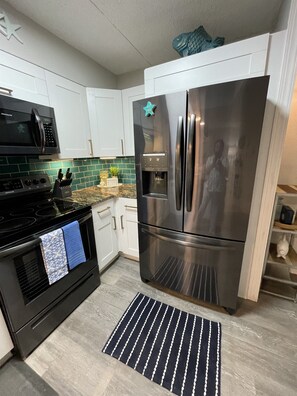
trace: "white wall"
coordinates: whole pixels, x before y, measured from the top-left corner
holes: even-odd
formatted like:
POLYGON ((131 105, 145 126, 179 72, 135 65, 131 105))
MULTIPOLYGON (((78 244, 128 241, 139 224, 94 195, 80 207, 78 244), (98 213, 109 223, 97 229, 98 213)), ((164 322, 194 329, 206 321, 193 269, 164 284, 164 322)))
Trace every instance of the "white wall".
POLYGON ((291 0, 283 0, 279 12, 278 18, 276 21, 274 28, 272 32, 276 32, 280 31, 285 30, 287 29, 289 13, 290 12, 291 0))
POLYGON ((117 89, 124 89, 129 88, 134 86, 143 85, 144 83, 144 70, 142 69, 120 75, 117 76, 117 89))
POLYGON ((288 124, 286 134, 284 147, 283 149, 281 165, 278 182, 278 184, 297 184, 297 83, 295 80, 295 85, 288 124))
MULTIPOLYGON (((92 60, 64 42, 25 16, 14 9, 4 1, 0 0, 0 11, 4 11, 11 22, 22 26, 17 32, 24 44, 22 44, 12 36, 9 41, 3 34, 0 33, 0 49, 12 54, 83 85, 88 86, 104 88, 116 88, 116 76, 102 67, 92 60)), ((78 26, 78 29, 83 28, 78 26)))

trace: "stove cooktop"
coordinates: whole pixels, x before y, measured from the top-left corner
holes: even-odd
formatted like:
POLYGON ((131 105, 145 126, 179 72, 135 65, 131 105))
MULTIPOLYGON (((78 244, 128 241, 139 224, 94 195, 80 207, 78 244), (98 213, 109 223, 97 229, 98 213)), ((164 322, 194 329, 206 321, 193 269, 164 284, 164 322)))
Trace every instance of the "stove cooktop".
POLYGON ((44 175, 34 176, 36 180, 46 180, 40 185, 31 183, 30 186, 27 178, 0 181, 0 247, 8 244, 16 240, 33 234, 47 228, 58 224, 68 220, 79 214, 91 210, 89 206, 82 205, 67 199, 66 200, 54 198, 50 192, 51 186, 48 176, 44 175))

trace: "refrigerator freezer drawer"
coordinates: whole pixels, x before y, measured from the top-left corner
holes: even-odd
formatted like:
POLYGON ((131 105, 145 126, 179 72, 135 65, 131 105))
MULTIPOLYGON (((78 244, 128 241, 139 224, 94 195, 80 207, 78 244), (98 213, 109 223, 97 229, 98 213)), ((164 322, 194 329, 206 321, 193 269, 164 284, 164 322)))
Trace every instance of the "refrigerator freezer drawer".
POLYGON ((162 229, 155 227, 139 224, 140 262, 140 273, 143 280, 155 281, 165 287, 178 292, 182 294, 222 306, 230 310, 236 310, 239 281, 243 255, 244 243, 197 236, 162 229))

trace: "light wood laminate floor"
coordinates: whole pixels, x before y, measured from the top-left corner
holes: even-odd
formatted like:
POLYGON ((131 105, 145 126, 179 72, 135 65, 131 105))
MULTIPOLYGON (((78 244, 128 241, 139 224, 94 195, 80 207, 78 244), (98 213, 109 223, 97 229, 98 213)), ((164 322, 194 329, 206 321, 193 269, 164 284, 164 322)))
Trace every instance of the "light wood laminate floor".
POLYGON ((236 315, 230 316, 221 308, 194 303, 189 300, 181 299, 140 281, 138 263, 120 257, 102 276, 100 287, 91 295, 26 359, 26 363, 42 377, 59 395, 108 396, 133 395, 137 396, 170 395, 169 391, 152 382, 117 360, 101 352, 102 348, 122 314, 137 292, 141 292, 151 297, 196 315, 222 323, 222 365, 221 380, 222 396, 268 395, 289 396, 297 396, 297 305, 289 301, 261 294, 258 304, 247 301, 241 303, 236 315))

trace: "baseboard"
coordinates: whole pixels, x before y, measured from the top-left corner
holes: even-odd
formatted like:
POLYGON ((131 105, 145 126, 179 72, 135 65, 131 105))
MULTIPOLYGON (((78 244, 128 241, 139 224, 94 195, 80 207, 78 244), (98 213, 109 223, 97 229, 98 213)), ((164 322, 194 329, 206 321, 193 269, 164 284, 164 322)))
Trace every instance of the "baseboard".
POLYGON ((0 359, 0 367, 4 365, 13 355, 12 352, 8 352, 5 356, 0 359))
POLYGON ((131 256, 126 254, 121 251, 120 250, 119 254, 121 257, 125 257, 126 258, 134 261, 139 262, 139 258, 134 256, 131 256))

